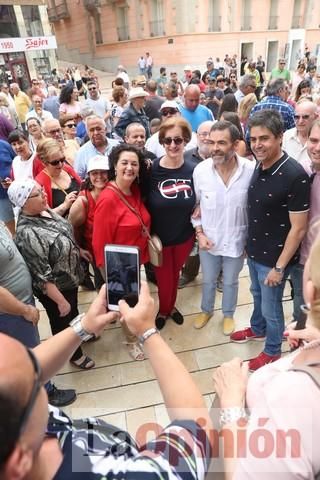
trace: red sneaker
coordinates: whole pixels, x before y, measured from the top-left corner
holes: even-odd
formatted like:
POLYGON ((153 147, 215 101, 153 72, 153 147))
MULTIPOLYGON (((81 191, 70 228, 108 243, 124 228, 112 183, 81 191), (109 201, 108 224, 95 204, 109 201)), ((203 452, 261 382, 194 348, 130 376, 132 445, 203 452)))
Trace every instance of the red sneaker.
POLYGON ((263 341, 265 340, 265 336, 256 336, 250 327, 245 329, 234 332, 230 335, 230 340, 234 342, 240 343, 244 343, 249 341, 250 340, 259 341, 263 341))
POLYGON ((263 366, 274 362, 279 359, 282 356, 280 355, 271 356, 263 352, 261 352, 257 357, 250 360, 249 363, 249 370, 251 371, 255 371, 263 366))

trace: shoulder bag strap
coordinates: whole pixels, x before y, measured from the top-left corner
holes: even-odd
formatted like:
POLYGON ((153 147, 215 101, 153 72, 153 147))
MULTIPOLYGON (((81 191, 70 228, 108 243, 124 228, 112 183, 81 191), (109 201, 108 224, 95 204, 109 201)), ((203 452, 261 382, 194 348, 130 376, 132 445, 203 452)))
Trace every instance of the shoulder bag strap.
POLYGON ((140 214, 126 199, 120 190, 112 185, 108 185, 107 187, 106 185, 106 189, 109 189, 116 193, 123 202, 136 216, 140 222, 142 227, 143 231, 148 238, 150 240, 151 240, 151 236, 147 228, 142 219, 140 214))
POLYGON ((306 373, 312 379, 319 389, 320 389, 320 370, 313 367, 319 367, 320 363, 316 362, 315 363, 311 363, 300 365, 295 365, 291 366, 290 371, 298 371, 306 373))
POLYGON ((58 184, 48 172, 44 169, 43 171, 51 180, 58 188, 60 190, 67 196, 67 192, 58 184))

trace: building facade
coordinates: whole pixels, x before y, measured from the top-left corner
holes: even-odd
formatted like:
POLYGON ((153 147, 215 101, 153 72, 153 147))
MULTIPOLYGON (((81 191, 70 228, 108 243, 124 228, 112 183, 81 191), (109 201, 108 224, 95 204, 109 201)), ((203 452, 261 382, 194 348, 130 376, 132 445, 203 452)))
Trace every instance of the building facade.
POLYGON ((52 35, 51 26, 48 19, 46 3, 42 0, 22 0, 18 1, 0 0, 0 82, 17 82, 22 90, 26 90, 30 87, 32 78, 41 75, 46 79, 50 78, 51 70, 57 67, 55 50, 56 46, 55 38, 52 35))
POLYGON ((149 51, 153 57, 157 71, 163 65, 180 69, 186 64, 203 69, 206 59, 210 57, 223 59, 226 53, 256 59, 259 54, 265 59, 268 71, 275 67, 278 56, 286 56, 291 69, 295 69, 298 57, 303 55, 306 43, 312 52, 317 53, 319 48, 320 0, 47 0, 49 20, 53 23, 58 45, 58 55, 61 60, 69 60, 113 72, 119 64, 123 64, 131 73, 137 71, 137 59, 149 51))

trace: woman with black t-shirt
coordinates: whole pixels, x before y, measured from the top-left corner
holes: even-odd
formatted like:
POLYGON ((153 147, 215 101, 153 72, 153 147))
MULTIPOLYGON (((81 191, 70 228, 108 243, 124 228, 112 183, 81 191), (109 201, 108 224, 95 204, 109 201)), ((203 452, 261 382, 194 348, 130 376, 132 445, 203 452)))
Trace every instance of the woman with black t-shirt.
POLYGON ((165 147, 165 155, 161 158, 153 161, 152 168, 151 187, 148 197, 148 206, 152 221, 151 231, 159 236, 163 244, 163 266, 154 268, 158 286, 159 304, 159 310, 156 320, 157 329, 162 329, 169 316, 179 325, 183 323, 184 319, 182 315, 175 306, 179 276, 180 270, 188 257, 194 242, 194 233, 190 218, 195 205, 195 197, 192 178, 193 170, 195 166, 194 162, 184 160, 184 148, 191 138, 191 129, 187 121, 180 117, 172 117, 162 124, 159 131, 159 142, 165 147))

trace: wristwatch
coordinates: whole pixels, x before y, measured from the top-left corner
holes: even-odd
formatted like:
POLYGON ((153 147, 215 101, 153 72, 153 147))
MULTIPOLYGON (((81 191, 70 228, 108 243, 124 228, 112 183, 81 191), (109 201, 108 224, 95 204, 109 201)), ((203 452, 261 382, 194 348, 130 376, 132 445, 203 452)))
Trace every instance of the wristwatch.
POLYGON ((82 320, 85 315, 83 312, 82 314, 80 314, 71 321, 69 325, 73 328, 74 332, 79 336, 82 342, 87 341, 94 337, 94 334, 89 333, 83 328, 82 324, 82 320))
POLYGON ((154 334, 158 334, 159 332, 160 331, 156 328, 154 327, 147 330, 140 336, 138 336, 138 340, 141 346, 142 345, 143 345, 146 340, 151 336, 154 334))
POLYGON ((244 407, 230 407, 228 408, 221 408, 220 411, 220 426, 223 427, 228 424, 237 422, 241 419, 245 420, 243 421, 248 421, 249 417, 244 407))
POLYGON ((277 273, 283 274, 285 269, 282 267, 280 267, 276 265, 274 268, 277 273))

